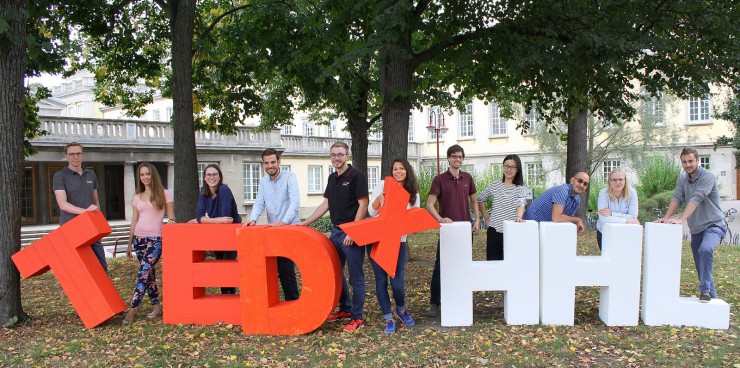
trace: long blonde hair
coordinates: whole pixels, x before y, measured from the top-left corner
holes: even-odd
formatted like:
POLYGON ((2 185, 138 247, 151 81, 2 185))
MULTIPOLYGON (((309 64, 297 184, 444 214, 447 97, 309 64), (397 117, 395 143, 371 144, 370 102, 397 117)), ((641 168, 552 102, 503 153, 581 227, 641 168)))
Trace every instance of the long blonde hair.
POLYGON ((146 167, 149 169, 151 177, 150 183, 151 191, 150 202, 152 203, 153 207, 159 210, 163 209, 165 205, 165 200, 164 189, 160 177, 156 168, 150 162, 143 162, 137 167, 136 174, 137 177, 136 182, 136 193, 138 194, 143 193, 146 189, 140 178, 140 171, 142 167, 146 167))
MULTIPOLYGON (((611 182, 612 176, 616 173, 620 173, 624 175, 625 185, 621 197, 624 201, 629 200, 630 196, 630 185, 629 185, 626 173, 620 168, 615 168, 608 174, 608 181, 611 182)), ((617 201, 619 197, 615 195, 610 184, 611 183, 607 183, 607 192, 609 196, 611 201, 613 202, 617 201)))

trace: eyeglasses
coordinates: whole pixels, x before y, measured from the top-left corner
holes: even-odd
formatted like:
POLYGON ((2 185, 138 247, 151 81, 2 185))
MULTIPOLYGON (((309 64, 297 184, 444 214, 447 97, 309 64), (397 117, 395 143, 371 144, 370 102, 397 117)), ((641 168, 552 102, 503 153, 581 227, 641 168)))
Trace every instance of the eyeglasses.
POLYGON ((575 178, 578 182, 579 183, 585 186, 588 186, 589 184, 589 182, 581 178, 575 177, 575 178))
POLYGON ((67 153, 68 156, 72 156, 79 157, 83 155, 85 153, 81 152, 77 152, 73 153, 67 153))
POLYGON ((332 158, 343 158, 348 155, 341 153, 331 153, 330 156, 332 158))
POLYGON ((219 177, 219 173, 207 173, 206 172, 205 177, 219 177))
POLYGON ((462 155, 450 155, 449 158, 456 159, 462 159, 465 157, 462 155))
POLYGON ((507 170, 516 170, 517 168, 517 166, 509 165, 503 165, 504 169, 507 170))

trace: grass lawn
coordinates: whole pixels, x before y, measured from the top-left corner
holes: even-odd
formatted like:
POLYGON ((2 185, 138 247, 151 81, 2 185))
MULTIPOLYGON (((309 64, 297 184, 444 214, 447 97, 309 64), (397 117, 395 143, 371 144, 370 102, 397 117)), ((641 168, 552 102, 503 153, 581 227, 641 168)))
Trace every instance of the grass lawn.
MULTIPOLYGON (((161 319, 149 320, 144 316, 152 308, 145 299, 133 325, 122 326, 120 315, 92 330, 85 329, 51 273, 22 281, 22 292, 25 311, 33 317, 31 321, 13 329, 0 328, 0 366, 47 367, 185 366, 189 367, 254 366, 282 367, 327 366, 347 367, 358 366, 508 366, 646 367, 659 366, 682 367, 709 366, 740 367, 739 319, 735 309, 740 302, 740 278, 736 266, 740 261, 740 247, 720 245, 715 252, 715 275, 719 296, 731 305, 730 330, 711 330, 687 327, 607 327, 598 318, 598 288, 578 287, 576 294, 575 326, 508 326, 503 319, 502 294, 497 292, 479 292, 474 295, 474 325, 470 327, 442 328, 437 320, 422 316, 427 305, 437 232, 426 232, 410 236, 411 257, 406 270, 407 306, 418 325, 410 328, 400 327, 395 335, 384 335, 382 317, 376 299, 371 267, 366 263, 367 295, 365 310, 368 326, 353 335, 341 332, 343 324, 325 324, 312 333, 300 337, 244 336, 238 326, 222 324, 211 326, 163 325, 161 319)), ((111 277, 126 302, 131 297, 138 262, 124 258, 110 260, 111 277)), ((681 294, 696 296, 698 284, 689 246, 685 242, 683 252, 681 294)), ((579 237, 579 254, 597 254, 595 233, 579 237)), ((475 237, 475 259, 484 260, 485 235, 475 237)))

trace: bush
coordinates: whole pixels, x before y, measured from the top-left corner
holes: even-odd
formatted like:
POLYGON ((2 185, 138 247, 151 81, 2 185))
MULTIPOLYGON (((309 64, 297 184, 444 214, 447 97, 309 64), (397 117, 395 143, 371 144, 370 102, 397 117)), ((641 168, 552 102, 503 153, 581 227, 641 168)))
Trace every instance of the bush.
POLYGON ((651 157, 647 157, 643 162, 642 168, 637 173, 639 183, 636 187, 637 192, 640 199, 646 199, 667 191, 672 191, 675 187, 677 179, 681 171, 681 167, 671 160, 663 156, 656 155, 651 157))
MULTIPOLYGON (((640 198, 638 193, 639 203, 639 210, 638 217, 642 224, 643 223, 656 220, 660 216, 664 215, 671 201, 673 190, 667 190, 648 198, 640 198)), ((681 208, 676 213, 682 213, 681 208)))
MULTIPOLYGON (((331 222, 331 218, 327 216, 323 216, 309 226, 323 233, 330 232, 333 226, 333 223, 331 222)), ((306 219, 302 219, 303 222, 306 219)))
POLYGON ((598 207, 598 197, 599 193, 605 186, 602 176, 597 174, 590 177, 589 188, 588 209, 590 209, 594 212, 598 212, 599 208, 598 207))
POLYGON ((420 207, 425 209, 427 199, 433 178, 436 176, 436 167, 428 167, 421 167, 419 171, 417 179, 418 179, 420 200, 420 207))

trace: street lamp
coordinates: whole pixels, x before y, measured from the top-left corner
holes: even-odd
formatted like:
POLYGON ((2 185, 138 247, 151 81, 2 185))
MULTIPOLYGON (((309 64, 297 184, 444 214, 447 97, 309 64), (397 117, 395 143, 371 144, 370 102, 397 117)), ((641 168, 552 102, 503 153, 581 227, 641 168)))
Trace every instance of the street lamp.
POLYGON ((437 151, 437 175, 441 174, 440 173, 440 157, 439 144, 440 134, 445 134, 448 130, 445 124, 444 117, 441 108, 430 108, 429 117, 429 125, 426 127, 429 132, 434 132, 436 137, 437 151))

